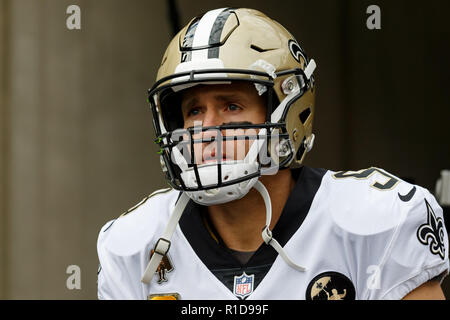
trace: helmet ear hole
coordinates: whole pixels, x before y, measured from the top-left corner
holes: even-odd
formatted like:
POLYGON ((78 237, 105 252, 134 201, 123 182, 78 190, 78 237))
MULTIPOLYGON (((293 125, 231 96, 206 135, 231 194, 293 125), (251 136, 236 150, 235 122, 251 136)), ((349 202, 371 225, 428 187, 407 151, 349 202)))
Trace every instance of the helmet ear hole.
POLYGON ((296 161, 301 161, 302 158, 306 150, 305 144, 306 140, 306 137, 304 137, 302 143, 300 145, 296 155, 296 161))
POLYGON ((305 124, 311 114, 311 107, 309 107, 303 111, 299 114, 300 122, 301 120, 302 124, 305 124))
POLYGON ((270 122, 272 113, 275 109, 280 103, 280 101, 273 87, 270 87, 266 93, 264 93, 266 102, 266 122, 270 122))

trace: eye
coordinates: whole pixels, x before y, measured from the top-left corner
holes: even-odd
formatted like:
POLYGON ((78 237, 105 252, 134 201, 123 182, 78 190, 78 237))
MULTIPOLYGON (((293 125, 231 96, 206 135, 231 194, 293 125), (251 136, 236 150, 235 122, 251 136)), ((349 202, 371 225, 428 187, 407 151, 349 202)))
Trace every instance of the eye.
POLYGON ((228 110, 233 111, 242 110, 242 108, 235 104, 230 104, 227 106, 228 110))
POLYGON ((191 116, 195 116, 199 114, 200 112, 199 108, 194 108, 190 109, 187 113, 188 118, 189 117, 191 116))

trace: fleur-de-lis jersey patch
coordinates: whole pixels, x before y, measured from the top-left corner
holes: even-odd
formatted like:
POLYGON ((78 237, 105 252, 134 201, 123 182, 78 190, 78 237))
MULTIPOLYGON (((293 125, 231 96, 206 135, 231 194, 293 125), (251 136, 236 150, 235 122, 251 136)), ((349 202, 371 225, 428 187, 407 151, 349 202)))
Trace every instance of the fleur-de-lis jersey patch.
POLYGON ((417 231, 417 235, 418 239, 421 243, 425 245, 429 245, 429 248, 432 254, 438 255, 443 259, 445 259, 444 233, 444 223, 442 218, 436 216, 432 208, 425 198, 425 202, 427 209, 427 222, 419 227, 417 231))

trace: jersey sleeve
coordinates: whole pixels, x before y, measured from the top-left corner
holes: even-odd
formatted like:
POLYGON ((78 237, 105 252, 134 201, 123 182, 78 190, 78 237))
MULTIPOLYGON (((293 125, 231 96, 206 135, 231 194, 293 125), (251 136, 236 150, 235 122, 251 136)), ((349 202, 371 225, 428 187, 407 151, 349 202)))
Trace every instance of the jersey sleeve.
POLYGON ((97 278, 98 298, 99 300, 118 299, 120 292, 115 284, 114 277, 114 273, 117 272, 112 264, 111 266, 110 260, 111 260, 105 252, 104 246, 106 241, 108 229, 111 227, 115 220, 112 220, 104 225, 101 230, 97 242, 97 250, 99 261, 99 266, 97 278))
POLYGON ((141 287, 139 287, 140 279, 138 278, 139 270, 136 270, 136 263, 133 263, 133 257, 125 257, 113 253, 108 246, 109 229, 113 227, 115 220, 113 220, 104 225, 99 234, 97 245, 97 251, 100 265, 98 270, 97 285, 98 290, 97 293, 99 300, 126 300, 143 299, 141 287))
POLYGON ((448 236, 443 217, 443 211, 433 196, 426 189, 416 186, 418 192, 410 202, 401 203, 406 209, 402 212, 403 216, 391 240, 391 246, 386 252, 381 266, 379 275, 383 290, 378 293, 380 299, 396 300, 401 299, 409 293, 424 283, 433 279, 441 281, 448 274, 449 264, 448 253, 449 247, 448 236))

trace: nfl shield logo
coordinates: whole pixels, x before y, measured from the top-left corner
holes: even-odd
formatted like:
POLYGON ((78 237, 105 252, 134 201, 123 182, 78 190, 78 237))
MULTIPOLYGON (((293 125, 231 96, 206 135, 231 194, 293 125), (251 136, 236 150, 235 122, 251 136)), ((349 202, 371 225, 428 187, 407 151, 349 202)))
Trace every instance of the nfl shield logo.
POLYGON ((244 272, 241 276, 235 276, 234 279, 234 292, 233 292, 236 296, 241 298, 244 299, 248 296, 253 292, 254 282, 254 275, 248 275, 244 272))

